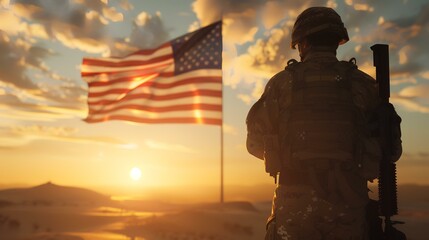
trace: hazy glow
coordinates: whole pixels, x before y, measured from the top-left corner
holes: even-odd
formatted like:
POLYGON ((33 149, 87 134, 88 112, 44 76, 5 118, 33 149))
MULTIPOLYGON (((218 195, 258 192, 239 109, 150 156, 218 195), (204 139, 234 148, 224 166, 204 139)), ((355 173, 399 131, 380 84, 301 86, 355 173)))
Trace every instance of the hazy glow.
MULTIPOLYGON (((196 109, 195 111, 194 109, 194 116, 197 120, 197 123, 201 124, 203 123, 202 114, 200 110, 196 109)), ((195 96, 194 97, 194 104, 197 104, 201 102, 201 100, 199 96, 197 95, 195 96)), ((195 91, 196 91, 196 89, 192 90, 195 91)))
POLYGON ((153 79, 159 76, 159 73, 157 73, 149 75, 145 77, 138 76, 140 77, 135 77, 131 80, 133 80, 130 84, 130 85, 129 89, 133 89, 148 81, 153 79))
MULTIPOLYGON (((139 49, 149 49, 187 33, 191 24, 194 29, 220 19, 225 1, 190 0, 172 7, 155 0, 106 1, 96 6, 82 0, 68 1, 63 8, 40 8, 34 13, 32 1, 0 0, 0 45, 10 64, 0 64, 0 155, 4 161, 0 161, 0 189, 14 187, 39 185, 49 180, 59 185, 89 188, 120 197, 172 199, 180 195, 184 202, 192 200, 217 201, 220 181, 220 126, 189 124, 147 124, 118 120, 93 124, 81 120, 88 115, 87 97, 89 89, 86 83, 115 81, 111 84, 132 94, 159 95, 167 90, 158 85, 174 82, 167 76, 175 71, 175 63, 165 67, 159 66, 160 75, 132 66, 136 71, 80 77, 82 59, 89 57, 94 59, 111 54, 110 61, 119 62, 114 56, 125 56, 139 49), (121 8, 117 2, 128 2, 134 6, 134 10, 121 8), (135 20, 142 24, 145 13, 145 25, 137 26, 135 20), (159 11, 162 15, 148 14, 159 11), (77 20, 86 23, 76 25, 77 20)), ((246 149, 246 130, 245 119, 251 106, 260 96, 268 79, 285 67, 287 58, 299 58, 298 52, 289 49, 290 35, 296 15, 308 5, 308 1, 227 1, 233 11, 229 11, 223 26, 223 70, 198 70, 210 77, 223 73, 222 101, 217 97, 199 95, 198 89, 202 86, 208 90, 222 90, 215 82, 182 85, 171 88, 174 93, 187 92, 186 98, 175 101, 157 101, 134 99, 130 102, 162 108, 171 104, 180 105, 189 100, 198 108, 186 111, 187 117, 195 117, 195 123, 204 123, 206 117, 223 117, 225 188, 225 197, 229 200, 237 199, 246 200, 242 186, 246 185, 254 198, 269 201, 272 196, 272 188, 264 195, 249 186, 274 186, 273 181, 264 170, 264 163, 249 154, 246 149), (223 102, 222 112, 204 110, 202 103, 219 105, 223 102)), ((429 184, 428 140, 429 128, 425 128, 429 119, 429 63, 425 38, 428 33, 428 24, 424 20, 428 14, 425 0, 408 1, 402 0, 392 1, 388 8, 383 8, 378 1, 326 0, 330 6, 335 6, 352 36, 349 42, 338 49, 338 58, 344 60, 357 57, 359 69, 375 77, 371 51, 368 47, 377 42, 391 44, 392 101, 402 117, 404 156, 398 163, 398 183, 429 184)), ((120 111, 153 121, 159 118, 183 117, 185 112, 153 112, 135 108, 120 111)), ((148 61, 152 56, 130 56, 130 61, 148 61)), ((120 101, 126 94, 114 93, 108 95, 108 99, 120 101)), ((173 52, 172 46, 158 49, 159 56, 173 52)), ((111 85, 105 84, 102 90, 93 90, 96 94, 108 91, 111 85)), ((180 82, 193 74, 188 73, 178 78, 180 82)), ((107 113, 99 118, 107 120, 113 116, 107 113)))
POLYGON ((198 123, 201 124, 203 123, 202 116, 202 114, 200 110, 194 110, 194 115, 196 118, 198 123))
POLYGON ((141 177, 142 174, 140 169, 136 167, 135 167, 131 169, 130 174, 131 179, 135 180, 133 181, 138 181, 141 177))

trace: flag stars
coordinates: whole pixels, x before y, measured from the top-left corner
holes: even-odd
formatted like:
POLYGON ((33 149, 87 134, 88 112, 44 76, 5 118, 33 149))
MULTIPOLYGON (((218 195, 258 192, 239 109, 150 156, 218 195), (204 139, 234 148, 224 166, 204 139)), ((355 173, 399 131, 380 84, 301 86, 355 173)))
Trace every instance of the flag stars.
POLYGON ((175 70, 180 73, 191 71, 199 69, 220 69, 222 64, 221 59, 221 39, 220 26, 213 28, 209 33, 199 39, 192 39, 192 44, 182 44, 186 41, 190 41, 192 37, 190 34, 180 38, 179 37, 180 41, 173 42, 173 54, 176 60, 175 70), (181 42, 177 45, 176 42, 181 42))

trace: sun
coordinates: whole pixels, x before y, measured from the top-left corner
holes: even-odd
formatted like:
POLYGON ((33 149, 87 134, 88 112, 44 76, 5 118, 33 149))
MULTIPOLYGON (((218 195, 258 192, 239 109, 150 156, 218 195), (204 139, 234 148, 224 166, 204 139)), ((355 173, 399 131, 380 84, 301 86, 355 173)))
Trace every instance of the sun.
POLYGON ((140 169, 136 167, 133 167, 130 172, 130 175, 131 179, 135 180, 133 181, 138 181, 141 177, 142 174, 140 169))

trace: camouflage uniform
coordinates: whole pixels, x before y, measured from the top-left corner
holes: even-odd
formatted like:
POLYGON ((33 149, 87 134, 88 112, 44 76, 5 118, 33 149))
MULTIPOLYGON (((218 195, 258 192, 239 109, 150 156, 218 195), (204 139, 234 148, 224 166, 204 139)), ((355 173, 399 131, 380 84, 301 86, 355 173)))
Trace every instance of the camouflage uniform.
MULTIPOLYGON (((287 240, 299 240, 316 239, 333 240, 337 239, 360 240, 369 239, 369 235, 366 216, 366 207, 369 201, 367 190, 367 181, 377 178, 379 162, 382 156, 380 143, 377 135, 380 124, 377 113, 379 107, 389 107, 393 116, 393 145, 395 152, 392 160, 396 161, 402 153, 400 137, 400 119, 392 106, 382 105, 378 95, 377 85, 374 79, 357 68, 354 61, 346 62, 337 60, 336 55, 337 46, 332 46, 328 38, 329 44, 312 45, 306 49, 307 37, 323 31, 339 45, 348 41, 349 37, 340 17, 333 9, 322 7, 314 7, 306 10, 297 17, 292 34, 291 48, 298 45, 302 62, 290 61, 285 69, 270 79, 261 98, 250 109, 246 121, 248 133, 247 146, 249 153, 265 161, 266 171, 276 178, 279 172, 279 184, 274 195, 272 212, 267 224, 266 240, 282 239, 287 240)), ((315 39, 320 39, 319 34, 315 39)))
MULTIPOLYGON (((365 208, 368 201, 366 180, 363 169, 334 163, 333 169, 321 165, 310 169, 283 168, 280 174, 280 183, 276 190, 273 202, 273 210, 268 227, 267 239, 272 239, 268 235, 273 233, 277 235, 277 239, 367 239, 366 232, 365 208), (314 178, 311 182, 310 175, 314 178), (315 174, 310 174, 311 170, 315 174)), ((269 81, 261 98, 252 108, 248 117, 248 132, 247 145, 250 153, 262 159, 264 154, 264 137, 270 127, 271 117, 280 115, 280 111, 287 108, 290 103, 291 87, 289 87, 292 77, 289 71, 285 70, 276 75, 269 81)), ((357 69, 351 72, 352 88, 356 105, 363 109, 363 112, 371 113, 378 104, 378 95, 374 79, 357 69)), ((310 52, 302 64, 313 63, 318 64, 322 67, 338 61, 333 51, 320 51, 310 52)), ((372 139, 373 150, 368 153, 373 155, 366 157, 370 161, 374 161, 376 167, 381 154, 378 143, 372 139)))

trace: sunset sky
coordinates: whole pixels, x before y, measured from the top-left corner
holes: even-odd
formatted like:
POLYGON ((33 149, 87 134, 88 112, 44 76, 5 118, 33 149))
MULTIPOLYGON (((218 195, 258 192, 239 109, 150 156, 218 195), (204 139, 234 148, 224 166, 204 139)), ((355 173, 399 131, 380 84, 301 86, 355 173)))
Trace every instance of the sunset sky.
POLYGON ((341 15, 350 36, 350 41, 338 49, 338 58, 347 60, 355 56, 360 69, 374 76, 370 46, 376 43, 386 43, 390 45, 392 100, 402 118, 404 155, 398 164, 398 183, 429 184, 429 145, 429 45, 429 3, 425 0, 394 0, 390 1, 356 0, 265 1, 257 0, 83 0, 0 0, 0 187, 35 185, 50 181, 63 185, 90 187, 109 193, 139 196, 147 189, 180 187, 191 189, 203 189, 206 185, 214 188, 219 185, 220 160, 220 127, 207 125, 137 124, 120 121, 90 124, 81 120, 87 116, 87 84, 80 78, 80 65, 83 57, 123 56, 139 49, 152 48, 174 38, 223 18, 223 45, 225 182, 226 186, 272 184, 272 180, 264 171, 263 163, 246 152, 245 145, 246 134, 245 119, 249 108, 259 97, 268 79, 285 66, 288 59, 299 58, 297 52, 290 49, 290 32, 297 15, 308 6, 330 6, 341 15), (135 167, 141 169, 141 178, 136 182, 128 174, 135 167))

